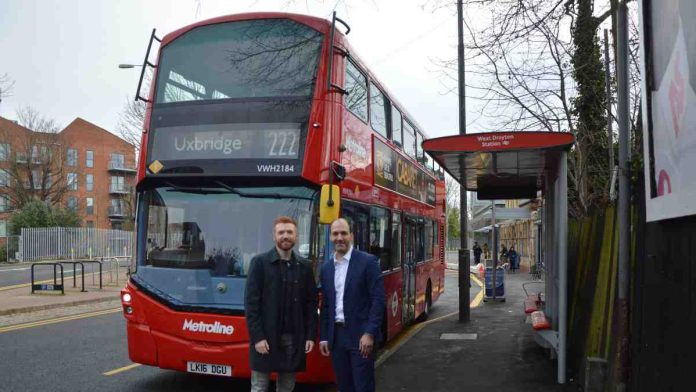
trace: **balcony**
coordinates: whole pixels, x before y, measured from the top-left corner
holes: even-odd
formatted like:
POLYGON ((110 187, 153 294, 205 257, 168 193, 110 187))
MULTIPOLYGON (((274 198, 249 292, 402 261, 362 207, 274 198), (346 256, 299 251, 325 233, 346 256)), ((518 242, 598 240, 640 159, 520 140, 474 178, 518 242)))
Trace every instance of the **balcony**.
POLYGON ((137 171, 135 167, 126 167, 125 163, 111 161, 109 164, 108 171, 111 172, 117 173, 136 174, 137 171))
POLYGON ((124 186, 120 186, 112 184, 111 184, 109 189, 109 193, 111 194, 122 195, 126 195, 130 194, 130 190, 128 189, 124 186))
POLYGON ((128 215, 124 209, 120 207, 119 207, 112 206, 108 207, 108 215, 110 219, 115 220, 122 220, 129 216, 128 215))

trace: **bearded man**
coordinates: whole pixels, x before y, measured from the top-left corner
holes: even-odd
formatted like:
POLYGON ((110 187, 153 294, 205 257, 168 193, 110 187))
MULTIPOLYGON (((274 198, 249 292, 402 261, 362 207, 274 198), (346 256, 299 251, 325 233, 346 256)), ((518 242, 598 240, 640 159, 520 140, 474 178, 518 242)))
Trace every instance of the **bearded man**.
POLYGON ((280 216, 273 223, 273 235, 275 246, 267 252, 256 256, 252 259, 246 283, 245 300, 245 312, 250 342, 251 392, 267 392, 271 374, 277 372, 277 392, 291 392, 295 387, 295 373, 306 369, 306 354, 313 350, 317 326, 317 289, 310 263, 292 251, 297 239, 297 225, 291 217, 280 216))

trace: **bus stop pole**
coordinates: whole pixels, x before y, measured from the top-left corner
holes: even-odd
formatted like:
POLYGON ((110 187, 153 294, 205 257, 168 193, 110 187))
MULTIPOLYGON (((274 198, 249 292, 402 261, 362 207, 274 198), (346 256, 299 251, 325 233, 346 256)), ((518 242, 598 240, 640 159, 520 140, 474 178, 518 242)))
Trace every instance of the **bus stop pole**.
POLYGON ((558 344, 558 384, 564 384, 566 380, 566 351, 567 329, 567 243, 568 223, 567 200, 568 196, 567 187, 567 153, 564 151, 561 155, 559 166, 559 175, 557 180, 559 183, 559 193, 555 195, 558 206, 559 215, 558 219, 559 225, 557 229, 558 235, 558 273, 559 277, 558 304, 558 333, 559 337, 558 344))
MULTIPOLYGON (((470 277, 468 241, 468 219, 467 202, 466 179, 462 177, 463 182, 460 186, 460 248, 458 254, 459 310, 459 322, 466 322, 470 320, 470 277)), ((463 28, 463 0, 457 0, 458 47, 458 84, 459 106, 459 131, 460 135, 466 135, 465 86, 463 28)), ((460 163, 460 167, 464 170, 465 166, 464 158, 460 163)))

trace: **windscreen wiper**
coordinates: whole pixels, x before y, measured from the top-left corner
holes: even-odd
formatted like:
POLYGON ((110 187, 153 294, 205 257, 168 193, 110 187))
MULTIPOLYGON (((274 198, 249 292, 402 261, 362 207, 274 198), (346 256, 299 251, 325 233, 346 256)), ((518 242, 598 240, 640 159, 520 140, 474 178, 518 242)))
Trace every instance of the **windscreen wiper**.
POLYGON ((165 182, 165 184, 174 189, 178 191, 186 193, 205 194, 226 194, 232 192, 228 189, 224 190, 199 187, 186 187, 175 185, 170 182, 165 182))
POLYGON ((246 198, 259 198, 282 199, 297 199, 313 201, 314 199, 314 193, 311 197, 303 196, 291 195, 276 193, 249 193, 241 192, 236 188, 230 186, 221 181, 215 181, 216 183, 230 192, 246 198))

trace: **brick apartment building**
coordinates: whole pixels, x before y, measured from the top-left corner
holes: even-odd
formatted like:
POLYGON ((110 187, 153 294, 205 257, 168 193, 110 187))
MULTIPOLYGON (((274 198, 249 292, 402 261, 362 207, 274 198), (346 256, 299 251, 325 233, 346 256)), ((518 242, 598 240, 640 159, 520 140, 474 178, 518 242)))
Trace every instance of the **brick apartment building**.
POLYGON ((79 117, 59 132, 50 133, 36 132, 19 125, 13 121, 0 117, 0 237, 6 237, 9 219, 14 211, 12 199, 34 197, 62 207, 74 209, 82 218, 82 227, 120 228, 132 220, 133 210, 132 191, 136 176, 134 148, 121 138, 79 117), (24 182, 23 187, 17 187, 17 181, 24 182))

